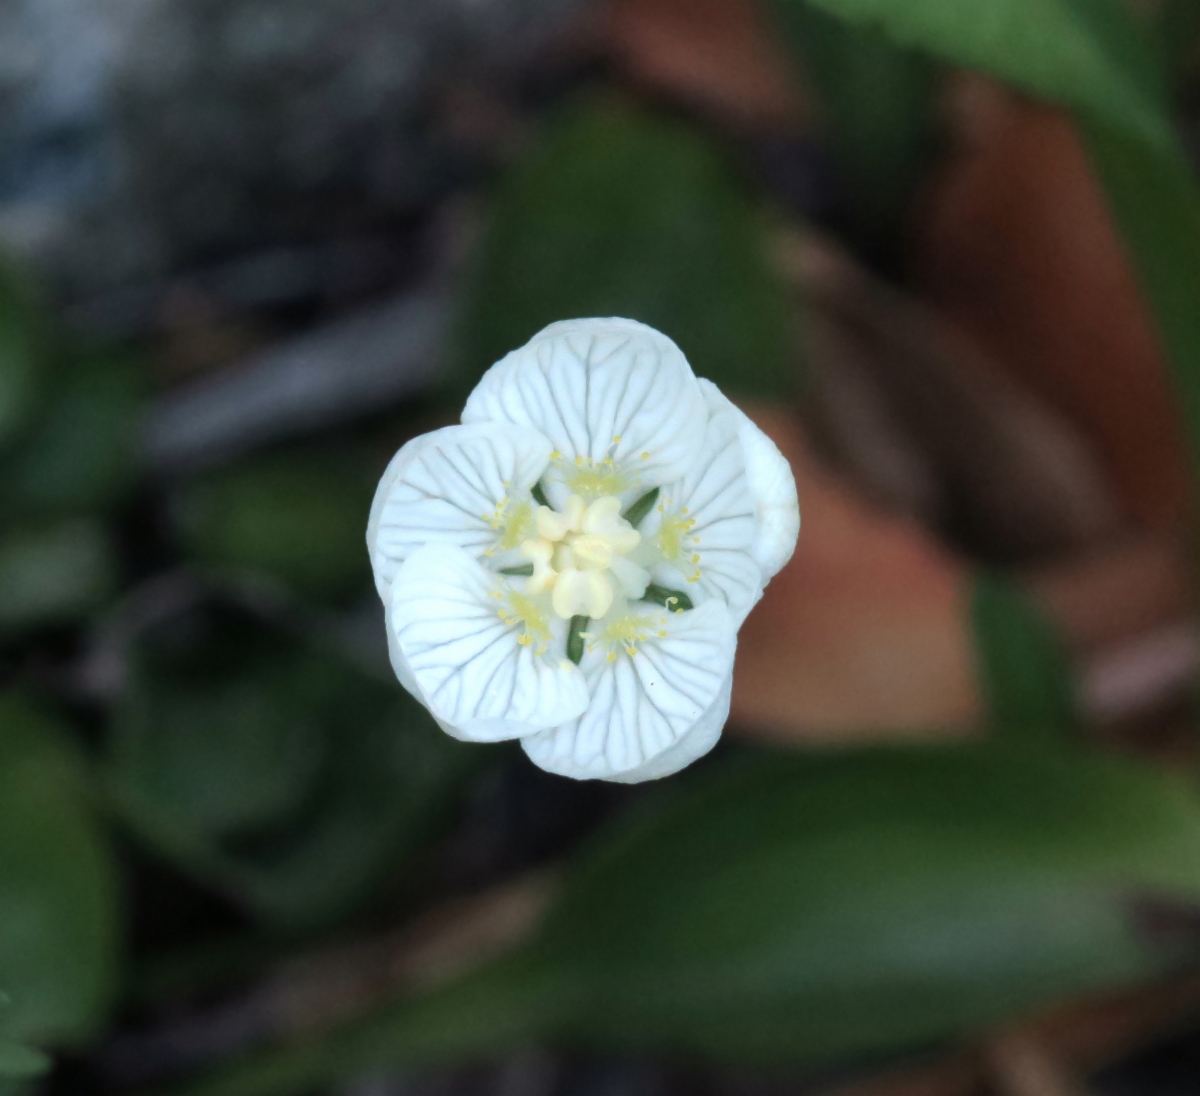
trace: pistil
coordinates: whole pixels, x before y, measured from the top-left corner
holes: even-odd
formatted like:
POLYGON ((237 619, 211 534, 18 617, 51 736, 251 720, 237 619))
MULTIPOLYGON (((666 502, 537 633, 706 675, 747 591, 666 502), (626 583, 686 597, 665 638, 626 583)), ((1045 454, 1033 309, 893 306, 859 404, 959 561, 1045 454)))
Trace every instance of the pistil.
POLYGON ((527 592, 535 594, 551 591, 553 611, 564 620, 581 614, 597 620, 608 612, 615 598, 614 578, 626 594, 640 597, 649 576, 643 569, 622 558, 638 546, 642 535, 620 516, 621 500, 615 496, 602 496, 589 504, 580 496, 574 494, 568 497, 561 512, 539 505, 535 519, 538 536, 524 540, 520 546, 521 554, 533 564, 533 573, 527 585, 527 592))

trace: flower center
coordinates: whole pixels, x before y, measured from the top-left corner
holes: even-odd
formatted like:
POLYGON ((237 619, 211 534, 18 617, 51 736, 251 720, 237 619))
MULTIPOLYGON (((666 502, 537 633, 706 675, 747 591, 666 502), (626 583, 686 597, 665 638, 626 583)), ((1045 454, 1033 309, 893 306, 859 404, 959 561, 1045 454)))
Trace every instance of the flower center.
POLYGON ((613 580, 629 596, 633 591, 640 598, 649 575, 624 557, 638 546, 642 535, 620 516, 621 502, 617 496, 605 495, 587 504, 577 493, 567 497, 562 513, 543 505, 538 508, 535 519, 538 536, 524 540, 520 547, 521 554, 532 563, 534 570, 525 590, 530 594, 552 591, 553 612, 564 619, 583 614, 597 620, 604 616, 612 605, 616 592, 613 580))

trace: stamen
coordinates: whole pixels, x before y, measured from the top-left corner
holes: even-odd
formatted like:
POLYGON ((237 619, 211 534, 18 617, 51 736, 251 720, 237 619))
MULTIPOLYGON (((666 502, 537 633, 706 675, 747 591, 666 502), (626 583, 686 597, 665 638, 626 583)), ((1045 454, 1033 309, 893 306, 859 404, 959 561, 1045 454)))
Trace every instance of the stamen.
POLYGON ((651 584, 645 589, 644 600, 658 604, 672 611, 687 611, 694 608, 694 604, 691 598, 685 593, 667 588, 657 584, 651 584))

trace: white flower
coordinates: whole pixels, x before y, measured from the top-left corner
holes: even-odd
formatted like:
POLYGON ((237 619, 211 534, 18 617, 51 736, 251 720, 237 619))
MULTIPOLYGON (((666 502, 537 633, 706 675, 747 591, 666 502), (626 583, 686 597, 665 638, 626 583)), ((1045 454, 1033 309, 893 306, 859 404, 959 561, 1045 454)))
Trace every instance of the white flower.
POLYGON ((650 327, 624 319, 589 319, 554 323, 490 369, 468 399, 461 423, 413 439, 396 454, 383 476, 372 507, 367 538, 378 590, 384 602, 392 663, 401 682, 454 737, 481 743, 518 738, 536 765, 564 776, 634 782, 672 774, 713 748, 728 715, 736 632, 769 580, 790 559, 800 523, 791 469, 772 442, 710 382, 696 379, 678 346, 650 327))

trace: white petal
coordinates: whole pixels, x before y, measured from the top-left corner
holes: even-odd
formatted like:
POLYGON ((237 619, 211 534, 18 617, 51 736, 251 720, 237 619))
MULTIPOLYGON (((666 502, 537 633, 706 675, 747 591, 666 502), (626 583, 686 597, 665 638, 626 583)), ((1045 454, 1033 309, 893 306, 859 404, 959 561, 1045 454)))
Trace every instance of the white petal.
POLYGON ((556 628, 543 653, 519 641, 524 628, 506 623, 498 613, 505 603, 493 596, 497 591, 513 589, 462 549, 446 545, 430 545, 414 551, 396 573, 391 587, 388 620, 398 677, 452 735, 471 741, 495 741, 525 736, 581 715, 589 701, 584 675, 563 658, 566 628, 556 628))
POLYGON ((657 550, 665 522, 677 531, 669 540, 680 542, 679 558, 654 568, 653 579, 664 587, 686 591, 696 604, 718 596, 727 603, 738 627, 762 594, 763 575, 754 553, 760 533, 760 523, 749 479, 739 420, 730 412, 715 414, 706 426, 704 453, 680 482, 662 488, 657 505, 642 524, 648 554, 657 550), (690 526, 685 533, 679 529, 685 514, 690 526))
POLYGON ((579 718, 522 740, 522 746, 535 763, 548 771, 571 777, 613 779, 641 769, 672 749, 706 718, 716 719, 722 692, 728 689, 737 635, 728 610, 722 601, 713 600, 687 613, 672 614, 661 611, 652 614, 655 625, 650 637, 638 644, 637 655, 619 654, 610 662, 602 647, 590 647, 581 665, 591 696, 587 711, 579 718), (665 630, 667 635, 660 638, 654 631, 665 630))
POLYGON ((702 378, 699 382, 711 413, 715 416, 726 411, 734 413, 738 423, 738 433, 745 455, 747 479, 754 501, 759 528, 752 552, 761 567, 764 583, 772 577, 788 562, 794 550, 800 527, 800 513, 794 477, 786 460, 772 441, 710 381, 702 378))
POLYGON ((428 706, 407 660, 401 648, 391 624, 390 597, 392 587, 388 587, 388 599, 385 603, 386 620, 385 627, 387 638, 389 658, 393 669, 401 685, 416 699, 423 705, 428 706))
POLYGON ((627 559, 621 556, 614 556, 610 562, 610 570, 616 579, 625 598, 636 601, 644 597, 646 589, 649 584, 651 576, 648 571, 627 559))
POLYGON ((638 767, 606 778, 610 781, 624 783, 638 783, 662 778, 680 771, 712 750, 719 740, 729 713, 732 685, 731 674, 714 703, 694 726, 672 747, 638 767))
MULTIPOLYGON (((508 499, 510 518, 518 506, 528 509, 528 536, 533 532, 535 506, 526 501, 529 492, 547 466, 551 449, 550 441, 536 431, 498 424, 447 427, 412 439, 396 454, 382 477, 371 509, 367 539, 377 586, 386 601, 386 590, 399 567, 412 551, 428 543, 450 543, 479 556, 494 548, 505 531, 496 527, 497 508, 508 499)), ((516 548, 523 537, 517 529, 511 548, 516 548)))
POLYGON ((609 457, 627 482, 625 488, 600 492, 628 497, 681 477, 699 453, 707 410, 700 387, 681 351, 668 337, 636 321, 614 318, 565 321, 551 325, 492 367, 471 394, 462 416, 463 423, 505 422, 536 429, 551 439, 569 476, 577 461, 602 462, 609 457))

